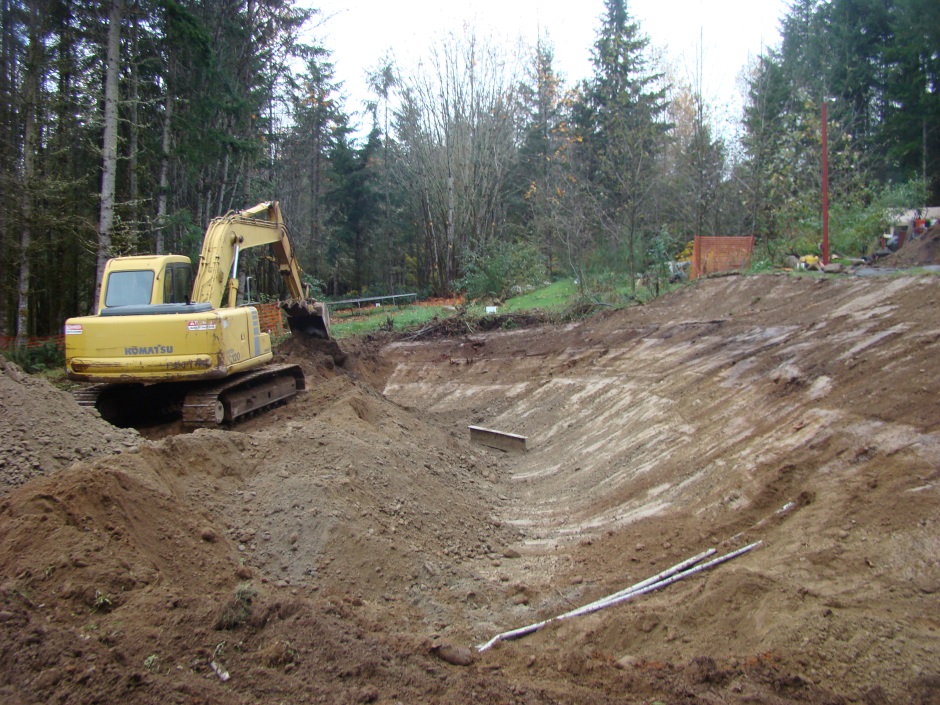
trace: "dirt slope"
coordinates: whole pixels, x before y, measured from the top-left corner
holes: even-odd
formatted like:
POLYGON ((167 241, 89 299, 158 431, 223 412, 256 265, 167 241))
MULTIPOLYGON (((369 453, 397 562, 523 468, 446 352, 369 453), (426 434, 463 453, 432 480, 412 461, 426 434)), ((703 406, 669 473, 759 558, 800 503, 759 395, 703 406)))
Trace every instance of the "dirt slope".
POLYGON ((0 357, 0 476, 0 494, 5 493, 10 487, 22 484, 33 477, 54 472, 68 466, 76 460, 104 453, 118 452, 122 449, 136 445, 140 440, 136 431, 115 428, 100 419, 95 411, 80 409, 71 395, 56 389, 41 380, 24 373, 18 366, 0 357))
MULTIPOLYGON (((311 390, 298 401, 230 430, 173 435, 77 463, 9 489, 0 511, 0 702, 318 702, 643 703, 936 702, 940 686, 940 539, 938 535, 940 284, 935 278, 840 280, 763 276, 706 280, 652 304, 567 326, 507 331, 422 343, 366 341, 346 347, 350 357, 295 341, 281 354, 304 365, 311 390), (552 616, 636 582, 710 546, 725 552, 760 538, 764 545, 750 554, 643 598, 497 646, 463 667, 438 658, 442 653, 455 661, 497 632, 552 616), (528 436, 528 453, 512 456, 468 443, 466 425, 473 423, 528 436)), ((53 408, 42 433, 86 418, 80 409, 53 408)), ((40 415, 51 392, 37 382, 22 391, 40 415)), ((3 437, 4 453, 19 458, 20 449, 3 437)))
POLYGON ((940 225, 934 225, 926 233, 914 240, 906 242, 904 247, 884 259, 880 266, 887 267, 905 268, 940 264, 940 225))

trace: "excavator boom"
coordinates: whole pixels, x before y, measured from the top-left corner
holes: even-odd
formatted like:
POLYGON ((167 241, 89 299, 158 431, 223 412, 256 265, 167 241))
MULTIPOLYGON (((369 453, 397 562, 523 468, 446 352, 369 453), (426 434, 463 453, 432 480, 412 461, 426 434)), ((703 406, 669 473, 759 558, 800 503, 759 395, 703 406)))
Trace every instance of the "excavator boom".
POLYGON ((236 275, 239 255, 242 250, 270 244, 290 298, 282 304, 292 331, 321 338, 329 338, 328 309, 312 301, 305 292, 299 267, 277 202, 266 202, 249 209, 214 219, 210 224, 204 239, 197 272, 193 287, 192 302, 210 302, 214 308, 235 306, 238 283, 236 275), (256 217, 263 214, 265 218, 256 217))

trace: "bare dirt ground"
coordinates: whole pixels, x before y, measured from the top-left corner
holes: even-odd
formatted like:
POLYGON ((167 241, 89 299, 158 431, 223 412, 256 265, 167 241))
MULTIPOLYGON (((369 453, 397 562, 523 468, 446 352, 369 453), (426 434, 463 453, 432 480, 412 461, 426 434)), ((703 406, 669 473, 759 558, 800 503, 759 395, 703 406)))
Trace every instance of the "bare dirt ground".
POLYGON ((704 280, 647 305, 565 325, 490 332, 426 341, 381 336, 334 348, 291 341, 280 354, 304 365, 310 390, 296 401, 228 430, 179 434, 173 426, 145 431, 146 439, 110 427, 60 393, 7 365, 0 375, 3 496, 0 500, 0 702, 7 703, 737 703, 940 703, 940 396, 940 279, 929 277, 815 279, 764 275, 704 280), (764 543, 751 553, 651 594, 474 655, 473 647, 499 632, 555 615, 637 582, 711 546, 724 553, 758 539, 764 543), (528 436, 528 453, 510 455, 469 443, 468 423, 528 436))

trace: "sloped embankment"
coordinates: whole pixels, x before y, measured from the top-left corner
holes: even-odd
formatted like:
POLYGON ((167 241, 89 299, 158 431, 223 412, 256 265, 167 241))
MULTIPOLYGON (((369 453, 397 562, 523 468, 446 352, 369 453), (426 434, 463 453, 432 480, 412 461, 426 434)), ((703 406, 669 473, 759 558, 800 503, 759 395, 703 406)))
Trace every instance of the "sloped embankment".
POLYGON ((730 664, 763 654, 810 682, 838 693, 911 693, 940 672, 935 612, 940 589, 938 472, 940 449, 937 354, 940 349, 940 285, 936 279, 818 280, 768 276, 710 280, 644 307, 556 330, 518 331, 422 346, 398 343, 385 351, 397 365, 384 391, 391 399, 450 417, 456 426, 473 422, 528 436, 530 451, 511 467, 512 503, 500 512, 501 519, 526 531, 524 560, 514 563, 513 579, 543 578, 534 589, 546 611, 564 612, 574 584, 591 583, 589 597, 614 591, 713 544, 729 548, 762 538, 765 547, 708 577, 650 598, 615 615, 598 615, 532 641, 552 650, 573 642, 617 658, 680 662, 704 655, 730 664))

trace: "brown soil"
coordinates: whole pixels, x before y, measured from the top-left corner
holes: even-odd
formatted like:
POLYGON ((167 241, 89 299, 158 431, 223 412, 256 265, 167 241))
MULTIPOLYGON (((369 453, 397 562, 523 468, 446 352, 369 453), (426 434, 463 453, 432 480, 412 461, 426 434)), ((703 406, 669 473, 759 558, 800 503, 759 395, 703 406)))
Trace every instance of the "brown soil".
POLYGON ((568 324, 423 340, 378 336, 342 346, 292 341, 279 354, 304 366, 310 390, 292 403, 226 431, 205 431, 130 442, 100 421, 45 384, 6 366, 1 385, 5 497, 0 500, 0 703, 610 703, 940 703, 940 374, 940 282, 933 278, 809 279, 769 275, 705 280, 648 305, 568 324), (541 620, 626 587, 710 546, 723 553, 760 538, 760 549, 659 591, 476 654, 471 649, 498 632, 541 620), (469 444, 468 423, 528 436, 528 453, 513 455, 469 444), (84 455, 68 467, 37 452, 42 445, 84 455))
POLYGON ((907 268, 920 266, 940 264, 940 225, 935 225, 920 237, 905 243, 903 247, 880 262, 878 266, 897 268, 907 268))
POLYGON ((133 430, 116 428, 103 421, 95 410, 79 408, 70 394, 56 389, 44 381, 26 374, 17 366, 0 357, 0 458, 0 496, 7 494, 10 488, 24 483, 33 477, 55 472, 82 458, 116 452, 138 445, 140 436, 133 430))

